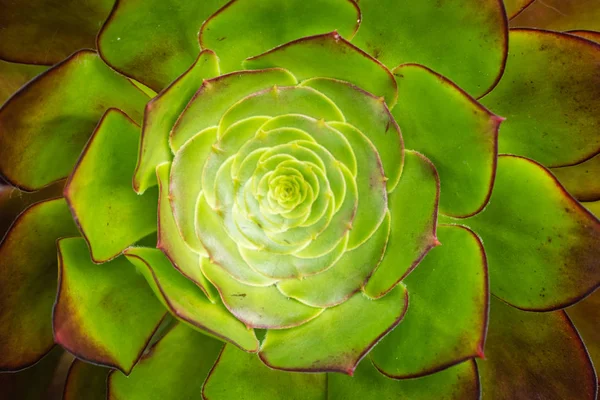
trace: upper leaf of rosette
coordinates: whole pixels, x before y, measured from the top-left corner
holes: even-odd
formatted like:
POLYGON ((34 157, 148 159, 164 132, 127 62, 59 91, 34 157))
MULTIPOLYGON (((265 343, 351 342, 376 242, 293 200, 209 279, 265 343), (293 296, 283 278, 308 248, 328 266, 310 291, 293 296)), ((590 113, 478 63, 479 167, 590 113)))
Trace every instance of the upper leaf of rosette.
POLYGON ((243 64, 245 68, 254 69, 274 67, 286 68, 296 76, 300 81, 316 77, 339 79, 351 83, 376 96, 383 96, 390 108, 394 107, 398 96, 396 83, 392 74, 384 65, 343 38, 336 32, 302 38, 282 45, 262 54, 246 59, 243 64))
POLYGON ((288 0, 284 2, 276 0, 263 0, 259 2, 250 0, 232 0, 203 23, 199 37, 201 47, 215 51, 220 58, 222 71, 229 72, 240 69, 243 60, 287 42, 304 37, 338 30, 343 37, 351 38, 358 28, 361 18, 359 7, 353 0, 288 0))

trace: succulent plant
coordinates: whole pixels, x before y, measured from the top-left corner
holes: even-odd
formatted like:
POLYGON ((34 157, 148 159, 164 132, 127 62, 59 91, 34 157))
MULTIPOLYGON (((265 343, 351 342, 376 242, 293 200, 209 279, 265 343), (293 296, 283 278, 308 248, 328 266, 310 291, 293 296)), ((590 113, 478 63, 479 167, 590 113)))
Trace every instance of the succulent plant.
POLYGON ((600 5, 597 1, 467 0, 458 1, 328 0, 186 0, 0 1, 0 173, 7 183, 0 187, 0 327, 0 388, 11 399, 361 399, 596 399, 599 381, 592 362, 600 357, 600 207, 600 5))

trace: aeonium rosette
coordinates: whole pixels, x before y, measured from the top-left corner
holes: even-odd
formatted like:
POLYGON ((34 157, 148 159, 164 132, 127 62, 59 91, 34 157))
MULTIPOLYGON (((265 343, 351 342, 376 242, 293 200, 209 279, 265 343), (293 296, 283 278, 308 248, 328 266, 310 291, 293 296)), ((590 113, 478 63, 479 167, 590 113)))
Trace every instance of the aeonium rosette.
MULTIPOLYGON (((0 17, 0 101, 14 82, 27 83, 0 107, 0 174, 13 188, 0 187, 0 212, 18 196, 20 203, 0 219, 0 231, 14 218, 0 246, 0 326, 11 327, 0 331, 0 372, 55 373, 58 358, 71 362, 63 398, 153 399, 432 399, 595 398, 598 381, 591 361, 600 354, 595 326, 598 307, 600 224, 596 216, 600 202, 597 121, 600 53, 596 31, 553 32, 537 29, 509 29, 509 23, 532 1, 465 0, 459 1, 334 0, 130 1, 101 1, 71 21, 70 2, 55 4, 40 0, 46 12, 33 22, 20 20, 26 13, 10 2, 0 17), (20 36, 31 37, 29 26, 48 23, 54 33, 13 49, 20 36), (69 29, 54 29, 59 20, 78 34, 73 42, 69 29)), ((0 374, 0 386, 11 379, 13 374, 0 374)))

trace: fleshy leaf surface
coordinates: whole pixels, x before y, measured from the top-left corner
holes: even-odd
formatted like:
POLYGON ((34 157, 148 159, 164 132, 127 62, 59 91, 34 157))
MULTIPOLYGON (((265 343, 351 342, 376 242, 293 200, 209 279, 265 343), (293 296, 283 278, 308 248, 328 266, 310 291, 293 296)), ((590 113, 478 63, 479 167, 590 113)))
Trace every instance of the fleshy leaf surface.
POLYGON ((363 133, 373 144, 378 151, 387 181, 388 192, 392 192, 398 183, 402 171, 404 146, 400 129, 382 98, 378 98, 354 85, 334 79, 322 78, 314 78, 302 82, 303 86, 311 87, 327 96, 342 112, 347 122, 363 133))
POLYGON ((584 38, 588 40, 590 40, 600 44, 600 32, 593 31, 587 30, 572 30, 574 31, 569 31, 566 33, 584 38))
POLYGON ((491 199, 485 210, 464 222, 479 234, 485 244, 489 267, 491 290, 493 294, 516 307, 528 310, 551 310, 561 308, 574 303, 595 289, 600 284, 600 222, 567 193, 557 180, 542 166, 526 158, 505 155, 499 157, 497 175, 491 199))
POLYGON ((217 288, 225 305, 231 313, 250 328, 271 329, 293 328, 317 317, 324 311, 320 308, 307 306, 292 298, 286 297, 273 285, 264 287, 247 285, 240 282, 235 279, 219 266, 211 263, 208 259, 203 259, 202 266, 203 273, 217 288))
POLYGON ((56 292, 57 273, 56 240, 61 237, 77 235, 78 231, 72 219, 64 199, 54 199, 35 204, 23 212, 12 226, 0 245, 0 291, 1 295, 0 320, 1 326, 8 327, 0 337, 0 371, 5 370, 14 371, 31 365, 36 362, 54 346, 51 314, 56 292))
POLYGON ((98 49, 103 59, 116 70, 146 85, 158 92, 174 80, 193 64, 200 50, 198 43, 198 32, 204 20, 226 3, 226 0, 189 1, 185 0, 119 0, 116 4, 98 36, 98 49))
POLYGON ((375 59, 370 56, 344 39, 336 32, 307 37, 287 43, 260 55, 249 58, 244 61, 244 67, 250 69, 258 69, 274 67, 279 67, 287 69, 300 81, 316 77, 332 78, 345 81, 355 85, 377 96, 383 96, 390 108, 394 106, 398 95, 395 81, 390 71, 375 59))
POLYGON ((204 381, 215 361, 223 344, 216 340, 201 334, 185 325, 180 323, 175 326, 169 331, 145 354, 128 377, 118 371, 113 371, 108 377, 108 398, 116 400, 181 399, 193 399, 201 397, 202 386, 204 381))
POLYGON ((600 31, 600 4, 595 0, 538 0, 533 3, 519 15, 512 20, 510 25, 513 27, 531 27, 557 31, 564 31, 578 29, 582 29, 596 31, 600 31))
POLYGON ((7 0, 1 0, 0 5, 1 12, 0 19, 0 58, 14 62, 43 65, 52 65, 61 61, 74 52, 84 48, 95 48, 95 40, 97 32, 110 12, 115 0, 101 0, 86 2, 75 0, 70 0, 55 2, 50 2, 43 0, 35 0, 24 2, 18 2, 7 0))
POLYGON ((483 246, 477 236, 467 228, 460 226, 443 225, 438 228, 438 235, 442 245, 432 250, 412 273, 403 282, 410 292, 410 306, 401 324, 386 336, 373 350, 370 354, 374 364, 385 375, 395 378, 408 378, 430 374, 473 357, 482 356, 488 317, 487 310, 489 298, 487 268, 483 246))
POLYGON ((574 400, 595 400, 597 384, 594 370, 584 345, 570 320, 563 311, 544 313, 522 312, 491 296, 490 322, 486 346, 486 359, 478 362, 484 398, 503 400, 540 398, 574 400))
POLYGON ((600 153, 593 157, 578 164, 571 166, 555 168, 551 169, 551 171, 557 179, 558 179, 568 192, 580 201, 595 201, 600 200, 600 169, 600 153))
POLYGON ((388 202, 391 218, 391 230, 385 254, 380 264, 370 277, 363 290, 369 296, 373 298, 379 298, 389 291, 407 275, 411 272, 429 251, 439 243, 436 237, 436 229, 440 188, 438 174, 433 164, 425 157, 419 153, 411 151, 405 151, 405 166, 399 183, 394 192, 389 195, 388 202))
POLYGON ((506 10, 507 16, 509 19, 513 18, 519 14, 536 0, 504 0, 503 2, 506 10))
POLYGON ((218 295, 210 283, 202 273, 200 266, 201 256, 206 255, 194 252, 187 245, 176 226, 168 196, 168 183, 170 168, 170 164, 164 163, 157 167, 156 172, 159 183, 158 230, 158 239, 157 248, 161 249, 171 262, 176 269, 193 282, 201 289, 211 302, 218 302, 218 295))
POLYGON ((442 2, 434 0, 424 0, 417 2, 398 2, 394 0, 360 0, 362 16, 361 25, 352 42, 367 52, 390 68, 406 63, 417 63, 425 65, 447 77, 472 95, 478 97, 488 92, 499 79, 503 69, 507 51, 507 31, 506 16, 500 0, 471 0, 460 2, 442 2))
POLYGON ((101 265, 93 263, 84 239, 80 238, 65 238, 58 241, 59 261, 59 278, 57 298, 53 314, 53 328, 55 340, 61 346, 81 359, 119 369, 125 373, 129 373, 143 352, 166 312, 143 278, 123 256, 101 265))
POLYGON ((75 359, 69 369, 63 395, 63 400, 80 400, 84 398, 87 400, 105 400, 107 397, 107 377, 110 369, 104 368, 75 359))
POLYGON ((548 167, 555 167, 575 164, 584 161, 598 152, 600 148, 600 120, 596 114, 600 106, 600 75, 597 70, 600 60, 600 45, 572 35, 553 32, 523 29, 514 30, 510 31, 510 52, 503 78, 490 94, 482 99, 482 103, 507 119, 501 126, 499 138, 499 151, 531 158, 548 167), (548 99, 561 99, 552 102, 548 99))
POLYGON ((141 194, 149 187, 155 184, 155 167, 164 162, 171 161, 173 157, 169 145, 169 134, 177 119, 196 91, 202 84, 203 80, 219 75, 218 60, 215 54, 210 51, 202 51, 191 67, 146 105, 142 130, 139 155, 133 181, 134 189, 141 194))
POLYGON ((408 307, 408 293, 404 285, 399 284, 388 295, 377 300, 371 300, 360 292, 338 306, 325 310, 319 317, 303 325, 291 329, 267 331, 259 355, 263 362, 271 368, 293 371, 323 372, 328 371, 345 373, 351 376, 358 363, 378 341, 401 321, 408 307))
POLYGON ((495 174, 497 151, 498 129, 502 119, 493 114, 452 82, 424 66, 413 64, 404 64, 392 71, 398 83, 399 101, 392 112, 403 133, 406 148, 421 152, 431 160, 439 173, 441 190, 440 211, 446 214, 459 217, 475 214, 483 208, 489 199, 495 174))
POLYGON ((226 344, 209 374, 202 391, 203 399, 208 400, 230 399, 247 400, 261 399, 266 400, 275 400, 283 398, 291 400, 325 400, 327 383, 325 374, 306 374, 281 371, 270 369, 262 363, 256 354, 244 352, 230 345, 226 344), (235 384, 231 384, 231 378, 235 376, 235 384))
POLYGON ((132 190, 131 179, 135 166, 140 127, 121 111, 114 109, 109 109, 99 122, 74 169, 65 187, 64 194, 75 219, 89 245, 93 262, 105 262, 117 256, 126 248, 156 230, 156 206, 158 197, 156 187, 142 196, 138 195, 132 190))
POLYGON ((266 69, 268 70, 241 71, 219 76, 204 82, 192 98, 177 121, 170 134, 170 142, 171 148, 175 152, 197 133, 209 127, 217 125, 224 112, 236 102, 253 93, 275 86, 284 86, 295 85, 298 81, 288 71, 281 69, 266 69))
POLYGON ((597 367, 600 362, 600 330, 597 329, 600 324, 600 290, 596 290, 595 292, 570 308, 566 309, 567 314, 571 319, 582 338, 592 361, 596 367, 596 374, 600 379, 600 372, 597 367))
POLYGON ((301 0, 288 0, 284 2, 273 0, 264 0, 260 2, 249 0, 233 0, 208 19, 202 26, 199 37, 201 46, 215 51, 221 61, 222 72, 229 72, 241 69, 243 60, 290 41, 312 35, 320 34, 337 30, 343 37, 350 37, 356 32, 360 19, 360 9, 353 0, 319 0, 308 2, 301 0))
POLYGON ((220 303, 212 304, 195 284, 179 273, 171 264, 166 256, 159 249, 132 247, 125 251, 125 255, 138 269, 144 276, 155 293, 161 301, 171 312, 175 317, 196 329, 202 332, 232 343, 247 351, 258 351, 258 342, 253 331, 248 329, 239 321, 220 303))
POLYGON ((469 360, 434 374, 414 379, 395 380, 382 375, 373 365, 369 359, 365 359, 358 366, 353 377, 332 373, 328 374, 328 399, 358 400, 369 399, 388 400, 407 399, 414 400, 480 400, 480 394, 479 378, 476 363, 469 360))
POLYGON ((45 71, 47 67, 38 65, 14 63, 6 61, 0 59, 0 106, 22 86, 36 76, 45 71))
POLYGON ((0 108, 0 173, 14 185, 26 190, 36 190, 67 176, 71 170, 100 118, 108 108, 114 107, 121 109, 137 123, 141 122, 143 107, 149 98, 124 77, 119 75, 104 64, 95 52, 88 50, 81 50, 32 80, 0 108))

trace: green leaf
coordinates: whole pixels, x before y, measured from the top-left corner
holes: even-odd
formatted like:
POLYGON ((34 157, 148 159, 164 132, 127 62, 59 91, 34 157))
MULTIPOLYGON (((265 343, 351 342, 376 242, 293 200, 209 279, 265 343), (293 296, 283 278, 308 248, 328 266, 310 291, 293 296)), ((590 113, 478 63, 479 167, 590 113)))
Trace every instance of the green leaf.
POLYGON ((378 151, 385 174, 388 179, 387 184, 388 192, 392 192, 399 181, 403 163, 403 142, 399 128, 382 98, 378 98, 353 85, 337 80, 322 78, 314 78, 302 82, 303 86, 311 87, 322 93, 333 101, 343 114, 346 122, 352 125, 364 134, 373 144, 378 151))
POLYGON ((596 367, 596 374, 600 379, 600 371, 597 369, 600 364, 600 332, 598 329, 598 324, 600 320, 600 289, 596 291, 581 301, 566 310, 568 315, 574 324, 582 338, 591 359, 596 367))
POLYGON ((238 281, 219 266, 211 263, 207 258, 202 261, 202 273, 218 288, 225 307, 249 328, 268 329, 285 329, 301 325, 317 317, 322 313, 323 309, 305 305, 282 294, 274 285, 263 287, 247 285, 238 281))
POLYGON ((523 29, 510 31, 510 53, 503 78, 495 89, 482 100, 483 104, 506 118, 500 129, 499 142, 499 151, 531 158, 548 167, 555 167, 579 163, 596 154, 600 148, 600 121, 596 112, 600 107, 600 97, 597 89, 600 85, 600 75, 597 67, 600 62, 600 45, 568 34, 523 29))
POLYGON ((431 374, 473 357, 482 356, 487 324, 487 308, 489 299, 487 268, 483 246, 476 235, 466 227, 456 226, 439 226, 438 233, 442 245, 432 250, 412 273, 403 282, 410 292, 410 306, 401 324, 385 337, 371 352, 371 358, 375 366, 386 375, 395 378, 409 378, 431 374))
POLYGON ((501 2, 497 0, 470 0, 459 2, 440 2, 436 0, 424 0, 417 2, 403 2, 399 3, 395 0, 360 0, 362 16, 361 27, 352 42, 391 68, 403 63, 417 63, 425 65, 447 77, 472 95, 478 97, 488 92, 496 83, 501 76, 507 51, 507 21, 501 2))
POLYGON ((222 343, 199 333, 183 324, 177 324, 145 354, 128 377, 117 371, 113 371, 108 377, 108 398, 118 400, 148 400, 171 399, 201 399, 202 385, 221 349, 222 343))
POLYGON ((389 378, 379 372, 372 364, 369 359, 365 359, 358 366, 353 377, 332 373, 328 374, 328 399, 358 400, 368 399, 389 400, 405 399, 416 400, 480 400, 479 378, 476 363, 470 360, 431 375, 415 379, 397 380, 389 378))
POLYGON ((203 398, 207 400, 233 399, 242 400, 274 400, 281 399, 284 393, 287 400, 324 400, 326 395, 326 374, 291 373, 271 369, 264 365, 256 355, 243 352, 232 346, 226 345, 219 356, 204 385, 202 392, 203 398), (231 384, 231 378, 235 376, 235 384, 231 384))
POLYGON ((68 351, 80 358, 98 364, 116 368, 128 374, 140 357, 165 314, 165 310, 149 288, 144 279, 122 256, 100 266, 92 261, 85 242, 82 238, 66 238, 58 241, 59 274, 57 299, 53 311, 53 329, 55 341, 68 351))
POLYGON ((485 210, 464 222, 482 237, 488 258, 491 288, 492 294, 521 309, 537 311, 559 309, 576 302, 600 285, 600 270, 598 266, 600 243, 600 222, 569 195, 548 170, 528 159, 508 155, 499 157, 497 175, 491 199, 485 210))
POLYGON ((192 98, 170 133, 170 144, 173 152, 178 151, 185 142, 204 129, 218 124, 222 116, 232 105, 253 93, 275 86, 285 86, 294 85, 298 82, 288 71, 281 69, 269 69, 254 71, 241 71, 226 75, 222 75, 204 82, 192 98))
POLYGON ((105 400, 107 397, 107 377, 110 369, 104 368, 75 359, 69 369, 63 396, 63 400, 80 400, 85 398, 87 400, 105 400))
POLYGON ((248 329, 239 321, 220 303, 212 304, 195 284, 179 273, 170 263, 167 257, 158 249, 132 247, 125 251, 125 255, 138 269, 144 276, 154 292, 165 306, 175 317, 201 332, 232 343, 246 351, 257 351, 259 345, 253 331, 248 329))
POLYGON ((173 157, 168 142, 169 134, 177 119, 196 91, 205 79, 219 75, 218 60, 215 54, 210 51, 203 51, 198 56, 193 65, 157 96, 146 105, 144 120, 142 126, 142 134, 139 155, 133 181, 134 189, 140 194, 144 193, 147 188, 155 184, 155 167, 163 162, 171 161, 173 157))
POLYGON ((590 212, 598 218, 600 219, 600 201, 596 201, 594 202, 586 202, 582 203, 583 206, 587 208, 590 212))
POLYGON ((306 304, 317 307, 332 307, 344 302, 363 287, 368 277, 381 261, 387 244, 390 232, 390 219, 389 213, 377 229, 365 242, 353 250, 344 252, 332 267, 318 274, 309 276, 299 280, 293 279, 280 281, 276 284, 281 292, 306 304))
POLYGON ((216 141, 217 135, 217 127, 205 129, 186 142, 177 152, 172 164, 168 189, 172 213, 180 234, 187 245, 196 252, 203 252, 204 248, 196 232, 195 225, 196 221, 194 217, 199 196, 202 191, 202 185, 201 172, 208 158, 213 151, 213 145, 216 141))
POLYGON ((436 237, 437 210, 439 199, 439 180, 437 172, 433 164, 425 157, 419 153, 411 151, 405 151, 405 166, 399 183, 395 191, 389 195, 388 201, 391 217, 391 230, 385 254, 380 264, 370 277, 363 291, 372 298, 379 298, 388 292, 407 275, 411 272, 429 251, 439 244, 436 237))
POLYGON ((76 51, 85 48, 95 49, 96 35, 100 27, 110 12, 115 0, 100 0, 84 3, 77 0, 69 0, 57 2, 50 2, 43 0, 32 0, 25 2, 2 1, 0 7, 2 11, 0 18, 0 56, 3 60, 21 63, 44 65, 52 65, 61 61, 76 51))
POLYGON ((392 112, 402 130, 406 148, 420 151, 433 162, 440 176, 441 193, 440 212, 457 217, 465 217, 476 213, 484 207, 490 196, 494 179, 497 153, 498 128, 502 119, 493 114, 452 82, 424 66, 413 64, 404 64, 392 71, 398 83, 399 95, 399 102, 392 112))
POLYGON ((2 389, 2 396, 7 399, 30 400, 51 399, 56 398, 54 396, 60 395, 61 385, 60 379, 64 379, 63 366, 64 362, 69 360, 65 353, 59 346, 55 346, 50 352, 34 365, 22 371, 6 373, 0 373, 0 386, 2 389))
POLYGON ((321 0, 308 2, 301 0, 288 0, 284 2, 273 0, 264 0, 260 2, 249 0, 233 0, 203 23, 199 38, 201 46, 215 51, 220 58, 223 73, 241 69, 243 60, 290 41, 312 35, 338 30, 342 36, 350 37, 357 31, 360 18, 359 7, 351 0, 321 0))
POLYGON ((545 0, 541 1, 536 1, 511 21, 511 27, 532 27, 549 30, 558 31, 566 31, 576 29, 582 29, 594 31, 600 31, 600 4, 595 0, 545 0))
POLYGON ((157 178, 159 183, 158 230, 158 241, 157 248, 161 249, 171 262, 175 268, 181 272, 185 277, 193 281, 204 293, 211 302, 215 303, 218 299, 218 294, 204 276, 200 268, 200 257, 206 255, 206 253, 202 254, 196 253, 188 246, 179 232, 174 219, 168 196, 168 189, 170 168, 170 164, 165 163, 158 166, 156 170, 157 178))
POLYGON ((596 395, 596 375, 583 343, 569 319, 563 311, 544 313, 523 312, 507 305, 493 297, 491 297, 490 322, 486 346, 486 359, 478 362, 484 398, 506 400, 519 398, 528 399, 538 398, 551 399, 594 400, 596 395))
POLYGON ((552 168, 551 171, 554 175, 561 183, 569 193, 580 201, 593 201, 600 200, 600 179, 597 178, 600 176, 600 153, 581 163, 572 166, 564 167, 552 168))
POLYGON ((14 63, 6 61, 0 59, 0 106, 15 93, 18 89, 33 78, 45 71, 47 67, 38 65, 14 63))
POLYGON ((23 212, 14 223, 0 245, 0 292, 2 296, 0 303, 0 326, 7 327, 0 335, 0 370, 14 371, 30 366, 43 357, 54 345, 51 314, 56 292, 57 275, 56 240, 61 237, 77 235, 78 231, 74 223, 64 199, 54 199, 35 204, 23 212))
POLYGON ((93 262, 105 262, 117 256, 126 248, 156 230, 156 216, 157 192, 156 188, 142 196, 137 195, 132 189, 131 180, 135 166, 137 149, 139 138, 139 127, 126 114, 116 109, 109 109, 98 124, 75 167, 65 187, 65 196, 73 214, 90 248, 93 262))
POLYGON ((114 69, 148 86, 158 92, 174 80, 193 64, 200 50, 198 42, 198 31, 204 20, 226 3, 226 0, 187 1, 183 0, 119 0, 116 4, 98 36, 98 49, 103 59, 114 69))
POLYGON ((395 81, 389 70, 375 59, 370 56, 344 39, 336 32, 302 38, 282 45, 263 54, 249 58, 243 62, 244 67, 250 69, 257 69, 273 67, 280 67, 288 70, 301 81, 316 77, 333 78, 349 82, 377 96, 383 96, 390 108, 395 105, 398 95, 395 81))
POLYGON ((56 65, 33 80, 2 106, 0 110, 0 171, 4 177, 14 185, 27 190, 36 190, 66 177, 70 172, 98 121, 108 108, 115 107, 121 109, 138 123, 142 118, 142 111, 148 97, 124 77, 120 76, 103 63, 94 51, 83 50, 74 54, 63 62, 56 65))
POLYGON ((402 320, 408 305, 408 293, 404 285, 400 284, 386 296, 376 300, 371 300, 359 292, 342 304, 326 310, 316 319, 298 327, 282 330, 268 330, 259 354, 263 362, 271 368, 293 371, 320 372, 330 371, 340 372, 352 375, 358 363, 380 339, 396 326, 402 320))

